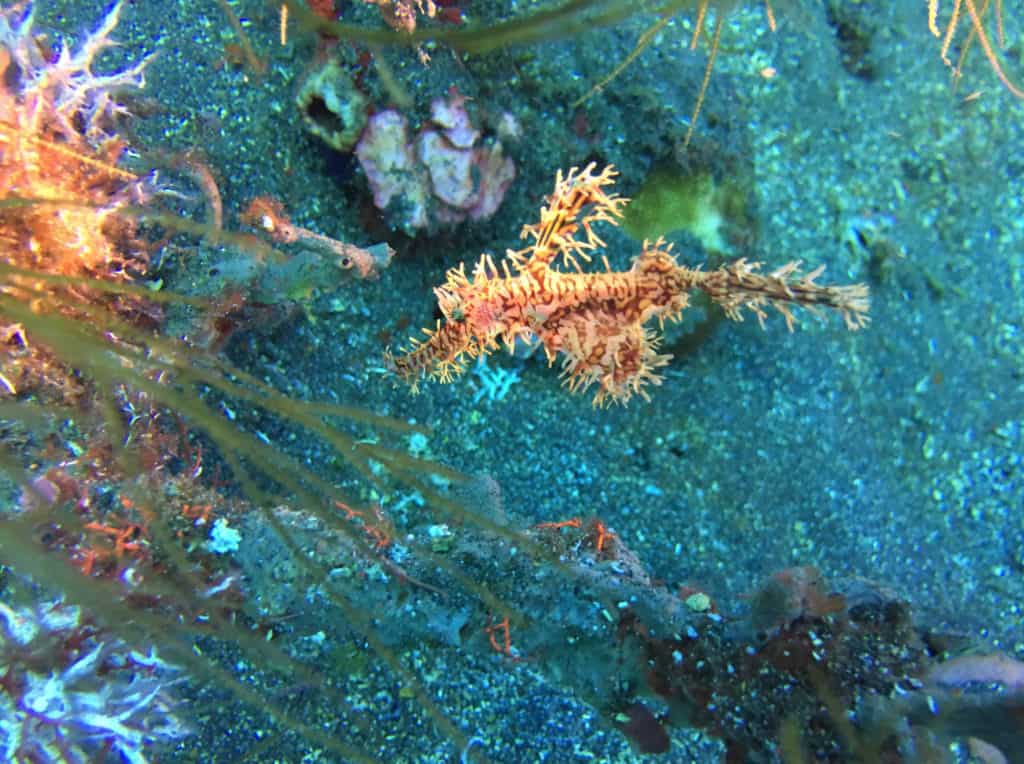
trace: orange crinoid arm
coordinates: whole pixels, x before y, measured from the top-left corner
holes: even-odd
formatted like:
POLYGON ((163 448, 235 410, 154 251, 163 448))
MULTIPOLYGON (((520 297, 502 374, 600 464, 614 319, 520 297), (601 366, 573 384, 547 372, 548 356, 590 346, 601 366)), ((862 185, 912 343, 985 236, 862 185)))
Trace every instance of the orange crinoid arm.
POLYGON ((388 367, 414 386, 423 375, 446 383, 464 371, 469 361, 504 344, 511 347, 518 337, 541 344, 550 364, 560 358, 563 380, 573 392, 596 386, 595 405, 629 401, 635 393, 647 399, 646 385, 662 381, 656 370, 669 362, 670 356, 657 353, 659 334, 649 324, 677 319, 689 303, 689 291, 702 290, 722 306, 730 318, 741 319, 745 307, 763 321, 769 305, 783 314, 790 328, 794 325, 793 306, 839 311, 849 328, 858 329, 867 323, 868 297, 865 285, 829 286, 815 283, 823 268, 801 276, 797 261, 768 274, 760 273, 760 265, 741 260, 711 272, 678 265, 668 246, 660 240, 645 244, 627 271, 614 271, 603 257, 604 271, 584 272, 580 261, 590 262, 593 253, 606 246, 593 227, 599 223, 617 224, 627 200, 611 191, 617 173, 610 165, 597 173, 594 164, 556 176, 555 187, 536 224, 524 226, 521 237, 530 241, 522 250, 511 251, 498 263, 485 254, 468 275, 464 265, 449 270, 445 283, 435 289, 442 318, 432 330, 397 356, 387 355, 388 367))

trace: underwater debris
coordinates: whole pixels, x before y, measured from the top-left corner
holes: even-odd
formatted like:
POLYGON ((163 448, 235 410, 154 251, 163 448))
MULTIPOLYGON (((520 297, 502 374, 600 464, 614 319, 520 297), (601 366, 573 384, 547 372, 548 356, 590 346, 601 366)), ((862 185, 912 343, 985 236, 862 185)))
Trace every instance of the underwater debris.
POLYGON ((365 0, 370 4, 378 6, 384 21, 393 29, 402 33, 411 34, 416 30, 418 16, 422 15, 431 18, 436 17, 438 10, 437 5, 431 0, 365 0))
POLYGON ((296 97, 296 103, 304 125, 308 132, 322 140, 333 149, 340 152, 348 152, 354 147, 365 127, 370 104, 368 99, 356 86, 351 76, 336 59, 331 58, 320 68, 312 72, 303 82, 296 97))
POLYGON ((622 229, 637 241, 651 241, 676 231, 684 231, 697 240, 710 255, 725 255, 733 251, 729 236, 739 230, 744 218, 744 186, 734 177, 719 177, 709 169, 701 167, 686 171, 671 163, 663 163, 653 169, 644 179, 642 185, 623 212, 622 229))

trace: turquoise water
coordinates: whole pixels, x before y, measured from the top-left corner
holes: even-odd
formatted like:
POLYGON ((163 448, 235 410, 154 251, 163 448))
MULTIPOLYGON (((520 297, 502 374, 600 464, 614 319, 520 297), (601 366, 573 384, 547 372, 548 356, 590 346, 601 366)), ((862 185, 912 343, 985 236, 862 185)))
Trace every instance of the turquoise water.
MULTIPOLYGON (((148 57, 142 91, 96 86, 128 113, 102 126, 129 146, 110 161, 135 177, 148 265, 133 280, 163 294, 201 299, 190 307, 171 299, 151 330, 194 363, 254 390, 262 383, 295 401, 346 405, 399 424, 268 407, 213 383, 185 383, 223 424, 271 457, 238 451, 185 404, 145 409, 152 459, 140 467, 90 471, 89 447, 111 437, 111 427, 87 430, 82 400, 49 440, 3 436, 19 467, 4 486, 12 518, 33 511, 40 553, 125 608, 109 612, 3 547, 6 667, 0 740, 10 760, 60 760, 58 736, 91 760, 220 761, 963 761, 972 736, 1019 760, 1024 548, 1022 446, 1021 119, 1022 15, 1011 3, 979 20, 1009 86, 1002 84, 963 12, 946 58, 967 54, 958 79, 941 56, 952 4, 941 4, 932 35, 926 7, 802 2, 711 10, 701 29, 691 8, 579 3, 563 16, 551 3, 465 2, 413 9, 421 38, 337 40, 272 4, 140 0, 125 5, 89 77, 122 71, 148 57), (797 259, 825 285, 867 285, 871 320, 853 332, 835 310, 794 310, 794 331, 771 301, 735 322, 698 287, 674 323, 643 314, 660 338, 656 375, 624 405, 593 406, 602 378, 576 393, 558 380, 564 357, 580 344, 583 365, 607 372, 629 367, 633 346, 612 347, 640 298, 634 291, 575 303, 562 293, 522 295, 514 321, 500 289, 482 309, 435 292, 451 269, 490 253, 496 266, 476 283, 508 277, 540 248, 524 228, 557 203, 556 172, 614 165, 626 223, 593 222, 602 242, 578 282, 624 285, 645 238, 664 236, 678 265, 714 271, 745 259, 770 273, 797 259), (503 322, 517 342, 473 359, 448 383, 396 373, 394 358, 443 318, 451 332, 503 322), (47 675, 63 678, 48 697, 82 709, 109 687, 135 736, 73 716, 34 727, 29 702, 47 675), (481 52, 471 31, 532 18, 536 36, 481 52), (18 651, 14 626, 34 617, 58 637, 18 651), (43 513, 69 499, 53 471, 81 487, 72 523, 43 513), (157 512, 139 517, 121 500, 143 482, 157 512), (56 486, 42 510, 21 487, 43 476, 56 486), (123 656, 156 649, 175 670, 123 656), (697 119, 693 119, 715 37, 719 46, 697 119), (27 735, 54 735, 43 752, 26 753, 27 735), (88 550, 109 556, 107 567, 83 569, 88 550), (38 615, 65 596, 60 625, 38 615)), ((30 33, 39 71, 57 70, 109 11, 87 3, 39 3, 30 33)), ((388 31, 389 10, 354 1, 334 9, 346 28, 388 31)), ((108 394, 130 434, 149 402, 128 384, 108 394)), ((68 403, 5 383, 5 403, 68 403)), ((8 63, 4 87, 15 103, 31 82, 8 63)), ((24 15, 8 9, 8 51, 24 15)), ((4 379, 24 348, 12 338, 4 379)), ((95 149, 79 111, 72 126, 95 149)), ((10 126, 0 150, 16 157, 10 126)), ((10 198, 42 193, 11 184, 10 198)))

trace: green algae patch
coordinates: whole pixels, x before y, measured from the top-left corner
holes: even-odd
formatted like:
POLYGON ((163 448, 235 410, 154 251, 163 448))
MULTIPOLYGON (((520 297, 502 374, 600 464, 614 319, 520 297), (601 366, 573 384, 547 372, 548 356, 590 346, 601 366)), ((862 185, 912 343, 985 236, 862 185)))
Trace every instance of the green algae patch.
POLYGON ((707 251, 713 253, 729 253, 731 248, 725 235, 730 223, 744 217, 744 196, 735 183, 717 180, 709 171, 687 172, 671 166, 663 166, 654 169, 647 177, 639 190, 624 211, 622 227, 629 235, 638 240, 651 240, 679 231, 686 231, 699 240, 707 251))

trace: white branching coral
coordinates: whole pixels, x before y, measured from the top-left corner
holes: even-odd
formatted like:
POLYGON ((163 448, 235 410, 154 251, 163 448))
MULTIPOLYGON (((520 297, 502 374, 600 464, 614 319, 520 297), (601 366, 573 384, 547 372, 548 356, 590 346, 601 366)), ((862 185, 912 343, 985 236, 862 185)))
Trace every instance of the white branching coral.
POLYGON ((118 280, 133 272, 145 271, 145 258, 138 247, 133 247, 134 222, 116 213, 128 204, 144 201, 146 181, 118 165, 127 145, 116 133, 116 122, 126 111, 116 98, 127 89, 142 88, 146 58, 127 69, 104 74, 93 72, 97 55, 112 44, 109 36, 116 25, 122 5, 117 2, 100 25, 77 46, 63 45, 55 58, 45 52, 33 30, 33 12, 22 5, 0 11, 0 201, 9 201, 0 207, 0 262, 43 272, 118 280))
POLYGON ((144 652, 134 650, 121 640, 103 635, 101 630, 83 620, 80 609, 60 602, 39 603, 33 608, 16 608, 0 602, 0 758, 12 762, 89 762, 106 752, 116 753, 122 761, 141 764, 147 761, 144 750, 157 744, 171 742, 190 734, 173 712, 175 703, 166 692, 179 670, 159 658, 155 649, 144 652))
POLYGON ((1 113, 8 115, 16 113, 23 118, 20 128, 35 131, 58 128, 64 135, 82 133, 93 141, 111 137, 108 131, 117 116, 125 113, 124 107, 115 101, 112 94, 126 88, 142 88, 144 84, 143 72, 150 59, 146 58, 126 70, 97 75, 93 71, 93 65, 100 52, 113 45, 110 35, 118 23, 123 2, 117 2, 101 24, 73 52, 70 45, 63 46, 56 60, 50 62, 33 34, 34 6, 26 10, 20 5, 0 12, 0 65, 16 83, 14 87, 3 88, 3 99, 20 101, 18 108, 4 108, 1 113))
MULTIPOLYGON (((125 69, 104 72, 96 63, 97 56, 108 47, 122 7, 118 1, 95 30, 77 44, 47 45, 33 28, 33 9, 23 3, 0 10, 0 302, 32 305, 34 310, 67 313, 80 304, 108 305, 121 316, 154 314, 141 300, 115 296, 87 284, 88 278, 119 283, 146 275, 151 246, 138 235, 137 220, 130 211, 149 201, 157 190, 152 176, 139 176, 122 165, 128 143, 118 135, 118 120, 127 112, 119 99, 128 90, 142 87, 147 58, 125 69)), ((5 362, 2 389, 12 394, 38 387, 43 380, 68 378, 54 371, 37 339, 26 335, 18 319, 0 310, 0 356, 5 362)))

